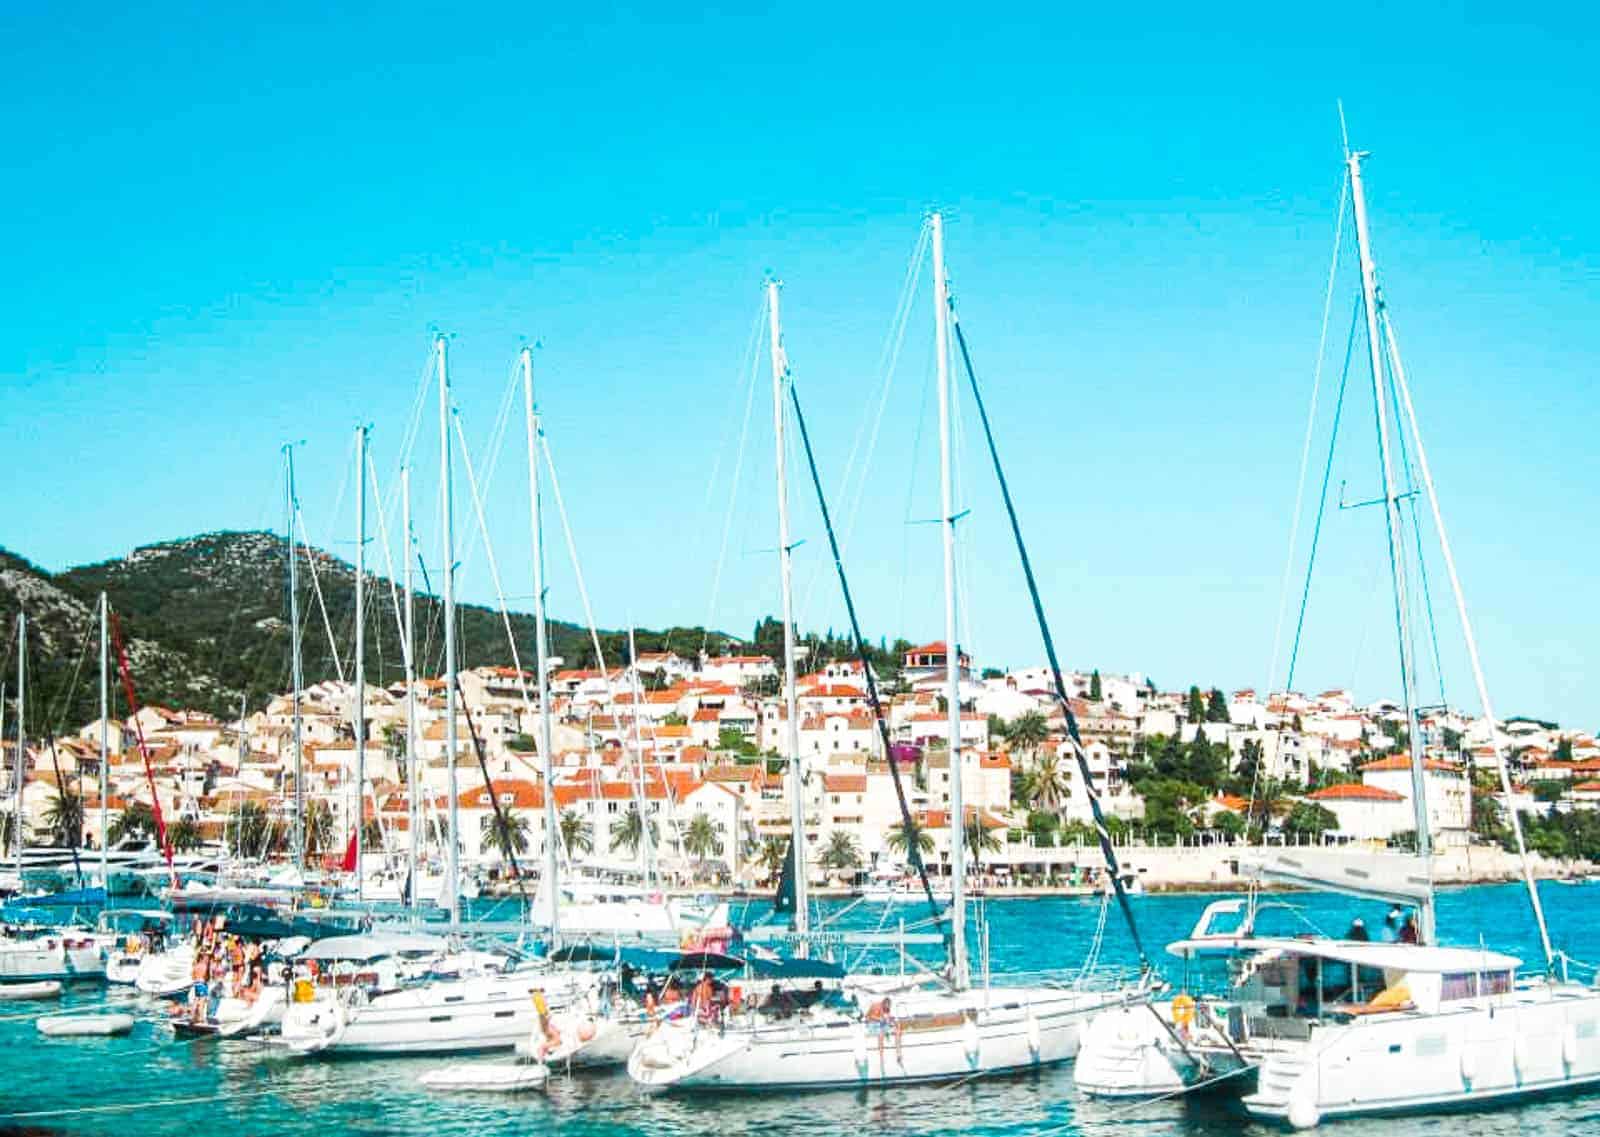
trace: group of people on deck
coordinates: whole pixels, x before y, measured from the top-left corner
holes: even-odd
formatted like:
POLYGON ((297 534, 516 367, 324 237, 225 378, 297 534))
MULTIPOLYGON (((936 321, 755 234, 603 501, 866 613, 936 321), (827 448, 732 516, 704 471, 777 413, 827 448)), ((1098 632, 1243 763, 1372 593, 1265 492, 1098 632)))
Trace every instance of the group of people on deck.
POLYGON ((1404 911, 1396 905, 1390 909, 1376 937, 1371 936, 1361 916, 1354 919, 1345 937, 1347 941, 1362 942, 1375 941, 1414 944, 1421 942, 1415 911, 1404 911))
POLYGON ((214 922, 196 919, 191 930, 194 958, 191 971, 192 985, 188 1002, 174 1007, 173 1016, 186 1016, 194 1023, 214 1016, 217 1006, 223 998, 237 998, 254 1004, 266 982, 266 969, 261 945, 225 932, 221 918, 214 922))

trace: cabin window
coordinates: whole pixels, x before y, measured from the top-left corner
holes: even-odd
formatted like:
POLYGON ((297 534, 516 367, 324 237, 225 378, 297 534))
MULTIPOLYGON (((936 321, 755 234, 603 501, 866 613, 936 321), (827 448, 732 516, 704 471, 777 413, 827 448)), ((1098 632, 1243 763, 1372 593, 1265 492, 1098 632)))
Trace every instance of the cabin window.
POLYGON ((1442 978, 1441 1001, 1450 1001, 1474 997, 1477 993, 1477 974, 1472 972, 1446 973, 1442 978))
POLYGON ((1513 984, 1512 973, 1508 970, 1483 973, 1479 976, 1480 982, 1480 993, 1486 995, 1499 995, 1509 993, 1512 989, 1513 984))

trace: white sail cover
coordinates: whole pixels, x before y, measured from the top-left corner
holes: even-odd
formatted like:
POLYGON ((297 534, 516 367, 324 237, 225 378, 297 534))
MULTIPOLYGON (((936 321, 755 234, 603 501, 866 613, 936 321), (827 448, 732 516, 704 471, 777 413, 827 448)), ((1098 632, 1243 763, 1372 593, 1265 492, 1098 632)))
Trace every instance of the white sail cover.
POLYGON ((1433 885, 1426 860, 1416 855, 1360 852, 1353 853, 1327 848, 1263 850, 1241 865, 1241 870, 1265 880, 1313 889, 1332 890, 1343 894, 1386 902, 1430 905, 1433 897, 1433 885))

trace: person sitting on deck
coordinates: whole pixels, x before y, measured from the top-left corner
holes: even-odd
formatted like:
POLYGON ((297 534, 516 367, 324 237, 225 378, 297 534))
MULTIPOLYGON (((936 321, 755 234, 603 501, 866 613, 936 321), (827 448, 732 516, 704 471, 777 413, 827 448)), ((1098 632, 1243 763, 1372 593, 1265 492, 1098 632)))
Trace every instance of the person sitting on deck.
POLYGON ((1399 932, 1399 942, 1409 944, 1416 944, 1420 942, 1419 932, 1414 913, 1408 915, 1399 932))

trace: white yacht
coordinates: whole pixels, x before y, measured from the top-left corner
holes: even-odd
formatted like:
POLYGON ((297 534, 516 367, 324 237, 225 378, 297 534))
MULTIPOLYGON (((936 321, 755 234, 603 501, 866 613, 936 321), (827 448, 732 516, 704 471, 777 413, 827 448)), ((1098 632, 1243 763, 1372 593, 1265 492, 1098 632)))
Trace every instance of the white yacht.
POLYGON ((0 938, 0 982, 27 982, 47 980, 104 979, 106 951, 112 946, 113 938, 84 928, 49 928, 45 929, 20 929, 0 938))
POLYGON ((318 977, 297 979, 280 1027, 281 1042, 296 1054, 349 1053, 380 1054, 431 1053, 509 1049, 530 1033, 536 1018, 534 993, 541 993, 550 1009, 566 1005, 578 991, 598 980, 592 974, 512 966, 509 957, 480 953, 446 955, 446 943, 437 937, 397 933, 374 933, 319 941, 298 957, 301 962, 318 964, 318 977))

